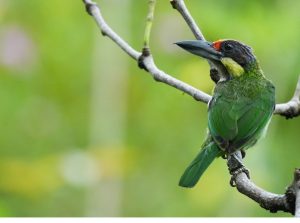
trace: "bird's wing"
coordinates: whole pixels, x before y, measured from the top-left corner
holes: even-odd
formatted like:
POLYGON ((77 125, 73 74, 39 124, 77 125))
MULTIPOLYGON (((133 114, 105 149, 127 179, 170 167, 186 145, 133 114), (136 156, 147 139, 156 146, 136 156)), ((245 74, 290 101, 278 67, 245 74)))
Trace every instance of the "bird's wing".
POLYGON ((242 148, 253 140, 264 128, 267 124, 273 112, 274 107, 274 103, 272 99, 272 96, 268 95, 263 96, 256 99, 240 98, 236 99, 223 97, 222 95, 217 96, 219 97, 214 98, 210 106, 209 111, 208 123, 209 129, 211 134, 215 140, 219 145, 225 144, 227 146, 233 147, 233 149, 237 149, 242 148))

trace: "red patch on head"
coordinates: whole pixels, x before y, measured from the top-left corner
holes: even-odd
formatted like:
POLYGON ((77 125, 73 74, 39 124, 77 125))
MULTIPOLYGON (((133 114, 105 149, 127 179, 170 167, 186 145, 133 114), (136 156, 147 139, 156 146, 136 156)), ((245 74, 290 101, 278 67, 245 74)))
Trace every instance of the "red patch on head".
POLYGON ((220 51, 222 42, 224 42, 222 40, 218 40, 218 41, 213 42, 213 47, 218 51, 220 51))

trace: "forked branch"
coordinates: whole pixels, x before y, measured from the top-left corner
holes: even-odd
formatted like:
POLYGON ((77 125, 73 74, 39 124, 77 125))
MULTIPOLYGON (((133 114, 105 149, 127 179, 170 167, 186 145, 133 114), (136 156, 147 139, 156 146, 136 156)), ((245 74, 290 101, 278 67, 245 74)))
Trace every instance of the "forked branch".
MULTIPOLYGON (((103 18, 100 10, 96 3, 91 0, 83 0, 87 11, 95 20, 100 30, 103 35, 109 37, 113 41, 125 52, 134 59, 139 62, 139 65, 151 74, 155 80, 166 84, 176 88, 181 91, 191 96, 196 100, 201 102, 208 103, 211 98, 211 96, 207 94, 202 91, 195 88, 190 85, 175 78, 159 69, 155 64, 152 55, 151 57, 150 49, 145 50, 145 49, 140 52, 134 49, 116 33, 113 31, 103 18)), ((288 118, 296 117, 300 115, 300 78, 293 98, 289 102, 281 104, 277 104, 275 109, 274 114, 279 114, 288 118)), ((170 1, 174 9, 178 10, 185 20, 196 38, 199 39, 205 39, 202 33, 187 9, 183 0, 172 0, 170 1)), ((151 22, 147 24, 146 28, 148 35, 145 35, 144 43, 150 41, 145 38, 149 38, 152 24, 152 20, 151 22)))
MULTIPOLYGON (((116 43, 120 48, 132 58, 138 62, 139 67, 148 72, 156 81, 164 83, 177 89, 191 96, 198 101, 206 103, 210 102, 211 96, 195 88, 190 85, 175 78, 161 70, 155 65, 153 58, 150 52, 150 48, 149 44, 155 4, 155 0, 149 0, 149 9, 148 13, 144 39, 144 45, 141 52, 135 50, 115 32, 110 27, 105 21, 97 4, 90 0, 83 0, 87 11, 95 20, 102 34, 106 36, 116 43)), ((234 174, 234 180, 238 191, 247 196, 258 203, 264 208, 273 212, 279 211, 279 210, 292 213, 296 216, 300 216, 300 171, 298 168, 295 172, 294 182, 288 189, 285 194, 279 195, 268 192, 258 187, 248 179, 247 175, 243 172, 234 174)), ((281 104, 277 104, 274 113, 284 116, 287 118, 292 118, 300 115, 300 77, 293 97, 289 102, 281 104)), ((170 0, 172 5, 182 16, 193 33, 196 39, 205 39, 202 33, 189 12, 185 5, 184 0, 170 0)), ((237 153, 228 157, 228 166, 230 173, 233 173, 239 165, 243 165, 240 152, 237 153)), ((211 68, 214 68, 211 62, 209 61, 211 68)))
MULTIPOLYGON (((140 67, 146 70, 155 80, 169 85, 176 88, 185 93, 191 96, 198 101, 205 102, 203 103, 208 103, 211 98, 211 96, 175 78, 159 69, 155 64, 152 56, 150 53, 150 49, 146 48, 143 48, 142 52, 139 52, 134 49, 110 28, 103 18, 100 9, 94 1, 88 0, 83 0, 87 11, 95 20, 102 34, 106 36, 116 43, 119 47, 131 57, 137 61, 140 67)), ((150 35, 150 29, 149 32, 150 35)))

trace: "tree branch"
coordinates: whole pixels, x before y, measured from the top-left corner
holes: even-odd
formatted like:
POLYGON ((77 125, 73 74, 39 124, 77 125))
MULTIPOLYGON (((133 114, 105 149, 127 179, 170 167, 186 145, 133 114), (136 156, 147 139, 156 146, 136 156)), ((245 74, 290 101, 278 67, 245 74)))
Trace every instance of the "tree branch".
POLYGON ((285 194, 276 194, 268 192, 257 186, 249 179, 246 173, 242 171, 237 172, 235 171, 239 170, 244 167, 242 161, 242 156, 240 150, 232 155, 228 155, 227 163, 229 171, 233 178, 236 187, 239 192, 245 195, 253 200, 259 204, 260 206, 273 213, 280 211, 288 212, 294 215, 295 207, 295 192, 288 189, 285 194))
POLYGON ((201 40, 205 40, 205 38, 202 33, 200 29, 195 22, 193 18, 189 12, 185 4, 184 0, 170 0, 170 2, 173 8, 177 10, 182 16, 186 22, 187 24, 190 28, 196 39, 201 40))
POLYGON ((117 34, 115 33, 105 21, 102 16, 99 8, 96 3, 90 0, 82 0, 85 5, 87 13, 92 16, 96 22, 103 36, 107 36, 114 42, 125 52, 131 57, 136 60, 138 59, 141 54, 141 53, 135 50, 117 34))
MULTIPOLYGON (((92 0, 83 0, 87 11, 95 20, 103 35, 108 37, 113 41, 125 52, 131 57, 138 62, 139 67, 145 70, 157 81, 164 83, 180 90, 181 91, 186 93, 198 101, 206 103, 210 102, 211 96, 173 77, 159 69, 155 64, 151 54, 149 44, 155 4, 155 0, 149 0, 149 8, 146 25, 144 40, 144 46, 141 53, 134 49, 109 27, 103 18, 99 8, 92 0)), ((279 211, 279 210, 295 214, 295 216, 300 216, 300 171, 295 171, 295 177, 294 182, 288 189, 285 194, 274 194, 266 191, 260 188, 250 181, 244 172, 236 172, 243 165, 240 151, 232 155, 228 156, 228 167, 230 172, 234 179, 235 184, 239 192, 247 196, 258 203, 264 208, 273 212, 279 211)), ((300 115, 300 77, 294 95, 289 102, 282 104, 277 104, 275 109, 274 114, 279 114, 287 118, 291 118, 300 115)), ((171 3, 174 8, 178 10, 197 39, 205 40, 205 39, 202 33, 187 9, 183 0, 170 0, 171 3)), ((214 65, 209 61, 212 69, 214 69, 214 65)))
POLYGON ((294 176, 294 181, 290 187, 287 189, 291 191, 290 193, 294 194, 295 196, 294 200, 295 202, 295 217, 300 217, 300 169, 295 169, 294 176))
POLYGON ((295 117, 300 115, 300 76, 299 76, 296 88, 294 95, 290 101, 286 103, 282 104, 277 104, 275 109, 274 114, 278 114, 282 116, 285 116, 287 119, 295 117))
MULTIPOLYGON (((95 20, 103 35, 109 38, 114 42, 125 52, 131 57, 137 61, 140 67, 144 69, 151 74, 151 75, 155 80, 166 84, 176 88, 187 94, 191 96, 198 101, 205 102, 203 103, 208 103, 211 98, 211 96, 183 82, 173 77, 159 69, 155 64, 153 59, 150 53, 150 50, 146 48, 143 49, 142 53, 135 50, 117 34, 111 29, 105 21, 97 4, 90 0, 83 0, 87 11, 95 20)), ((151 27, 150 23, 145 26, 148 27, 148 32, 150 36, 151 27)))
POLYGON ((150 38, 151 32, 154 16, 155 7, 156 3, 156 0, 149 0, 149 6, 147 18, 145 30, 144 39, 144 48, 149 48, 150 46, 149 41, 150 43, 150 38))

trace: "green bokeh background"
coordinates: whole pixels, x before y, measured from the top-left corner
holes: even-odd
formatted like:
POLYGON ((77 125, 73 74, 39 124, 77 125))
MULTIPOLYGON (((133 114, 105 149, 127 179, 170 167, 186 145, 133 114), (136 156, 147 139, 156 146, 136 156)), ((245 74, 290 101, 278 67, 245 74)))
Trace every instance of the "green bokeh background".
MULTIPOLYGON (((92 18, 87 15, 80 0, 54 0, 50 1, 28 0, 0 0, 0 7, 0 174, 0 216, 7 216, 290 216, 283 213, 271 214, 229 186, 230 177, 224 160, 217 159, 194 189, 187 190, 176 186, 183 171, 196 154, 206 134, 207 112, 206 105, 199 103, 175 89, 154 81, 146 72, 137 68, 136 63, 110 41, 101 36, 92 18)), ((253 47, 267 77, 273 81, 277 89, 276 101, 283 102, 289 100, 293 94, 300 68, 300 19, 299 15, 300 1, 290 0, 254 0, 250 1, 232 0, 188 0, 186 4, 208 40, 231 38, 240 40, 253 47)), ((287 185, 291 182, 294 168, 299 166, 299 133, 300 119, 287 120, 274 115, 266 137, 248 152, 245 161, 254 182, 273 193, 283 193, 287 185)), ((158 0, 151 38, 152 52, 159 67, 174 76, 208 93, 212 92, 213 84, 208 75, 209 68, 205 61, 178 49, 173 43, 179 40, 194 38, 178 13, 170 7, 169 1, 158 0)), ((98 0, 104 16, 112 27, 137 49, 141 49, 147 8, 147 0, 98 0)))

